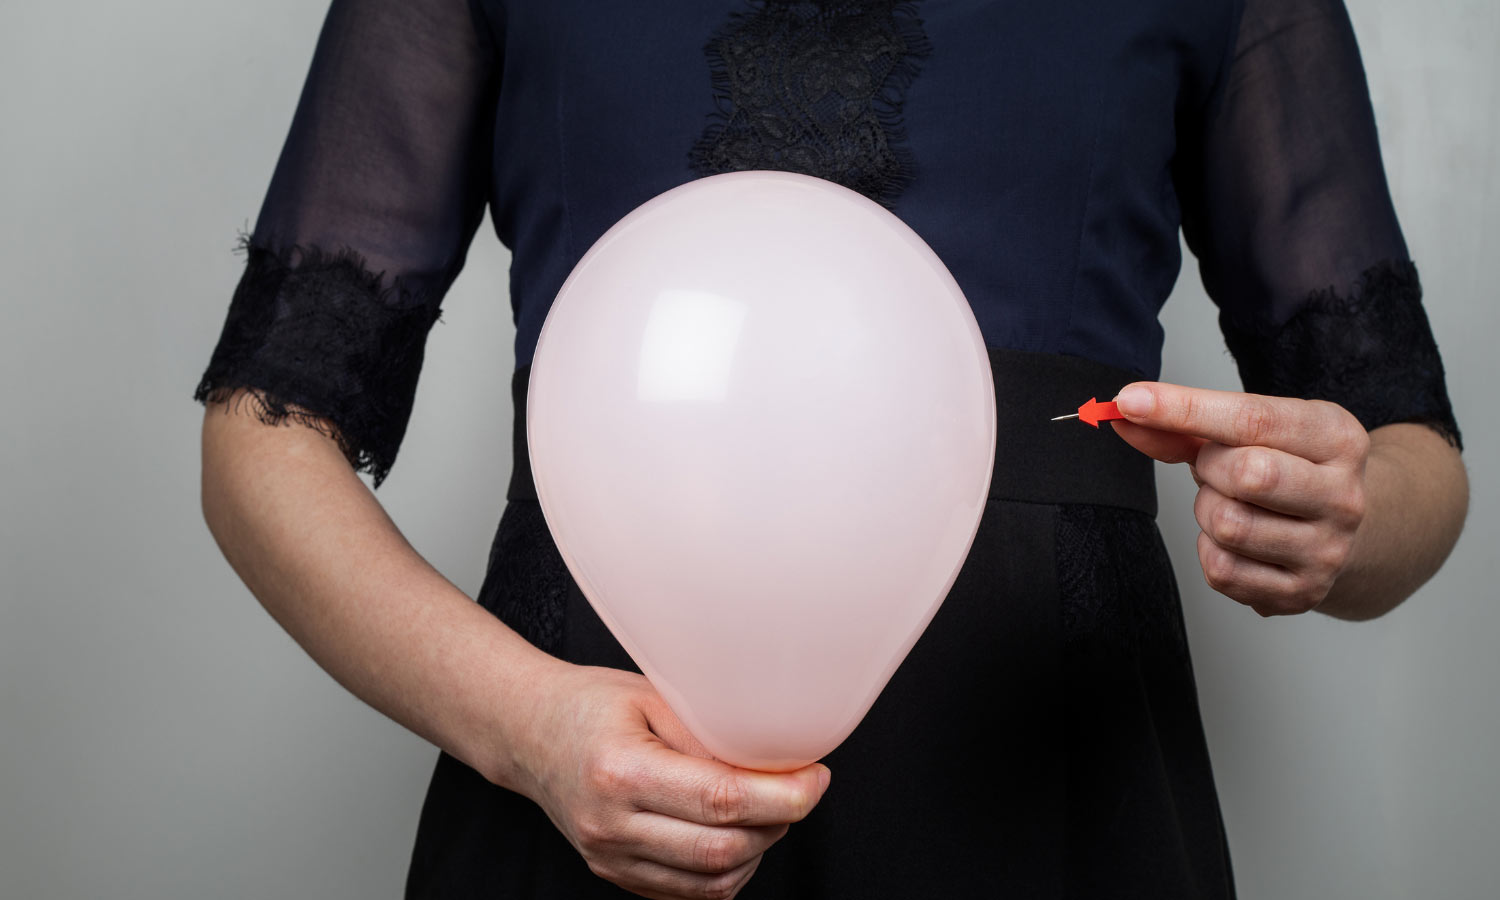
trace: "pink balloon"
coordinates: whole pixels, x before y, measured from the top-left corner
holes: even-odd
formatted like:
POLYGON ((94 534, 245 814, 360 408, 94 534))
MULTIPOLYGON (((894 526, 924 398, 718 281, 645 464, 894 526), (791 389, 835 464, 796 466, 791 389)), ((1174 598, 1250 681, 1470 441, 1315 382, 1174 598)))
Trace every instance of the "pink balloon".
POLYGON ((985 504, 995 452, 994 390, 985 345, 964 294, 934 252, 896 216, 857 193, 816 178, 780 172, 740 172, 700 179, 668 191, 631 212, 598 240, 563 284, 541 332, 528 387, 528 442, 538 498, 555 542, 586 598, 685 725, 716 757, 736 766, 773 771, 796 769, 827 754, 853 731, 934 615, 969 551, 985 504))

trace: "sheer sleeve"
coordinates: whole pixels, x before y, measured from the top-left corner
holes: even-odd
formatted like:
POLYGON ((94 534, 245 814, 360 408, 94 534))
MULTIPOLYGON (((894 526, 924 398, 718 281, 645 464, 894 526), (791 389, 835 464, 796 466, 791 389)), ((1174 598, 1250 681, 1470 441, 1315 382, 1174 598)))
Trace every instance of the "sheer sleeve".
POLYGON ((1205 287, 1220 308, 1220 324, 1248 391, 1331 400, 1345 406, 1368 428, 1405 420, 1429 424, 1456 446, 1460 439, 1447 394, 1441 360, 1422 303, 1417 271, 1408 255, 1386 183, 1364 70, 1349 18, 1341 0, 1246 0, 1237 38, 1214 105, 1202 117, 1200 142, 1189 145, 1181 193, 1185 237, 1199 260, 1205 287))
POLYGON ((241 388, 266 423, 301 422, 333 435, 354 467, 372 473, 377 486, 389 471, 409 420, 427 333, 437 319, 441 298, 461 268, 483 211, 490 142, 490 112, 496 67, 492 45, 467 0, 334 0, 326 18, 298 107, 254 229, 245 242, 246 267, 232 299, 223 331, 195 395, 200 401, 222 400, 241 388))

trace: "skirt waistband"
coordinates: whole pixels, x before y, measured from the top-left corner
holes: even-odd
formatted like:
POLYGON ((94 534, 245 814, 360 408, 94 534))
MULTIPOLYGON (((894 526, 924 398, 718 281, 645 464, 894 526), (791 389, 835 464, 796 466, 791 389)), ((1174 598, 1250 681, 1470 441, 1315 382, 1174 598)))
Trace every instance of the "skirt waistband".
MULTIPOLYGON (((1072 412, 1088 398, 1111 399, 1124 385, 1141 378, 1135 373, 1076 357, 994 348, 988 348, 996 394, 997 445, 989 499, 1051 504, 1095 504, 1128 508, 1156 516, 1157 504, 1152 460, 1129 446, 1108 427, 1093 428, 1075 421, 1053 422, 1050 417, 1072 412)), ((536 499, 526 436, 526 399, 531 366, 518 367, 511 382, 515 413, 513 432, 513 470, 506 497, 511 501, 536 499)))

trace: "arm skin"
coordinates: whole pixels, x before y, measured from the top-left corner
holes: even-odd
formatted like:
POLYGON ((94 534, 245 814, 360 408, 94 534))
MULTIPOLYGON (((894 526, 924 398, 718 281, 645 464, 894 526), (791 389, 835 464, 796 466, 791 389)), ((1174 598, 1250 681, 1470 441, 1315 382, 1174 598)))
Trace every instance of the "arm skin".
POLYGON ((334 678, 369 704, 474 768, 492 782, 529 796, 544 809, 598 875, 652 898, 733 897, 752 875, 764 851, 817 804, 829 780, 821 764, 782 775, 747 772, 717 762, 690 736, 645 679, 632 673, 571 665, 539 651, 448 582, 410 547, 329 437, 309 427, 267 427, 250 413, 237 412, 239 396, 209 406, 204 422, 202 496, 205 519, 228 560, 272 616, 334 678))
POLYGON ((1117 401, 1127 421, 1113 423, 1119 435, 1142 452, 1165 462, 1188 462, 1199 488, 1193 511, 1201 529, 1197 551, 1208 585, 1264 615, 1296 614, 1315 609, 1342 619, 1369 620, 1394 609, 1437 571, 1457 541, 1468 510, 1468 480, 1459 452, 1428 426, 1391 424, 1367 432, 1349 412, 1332 403, 1197 389, 1159 383, 1137 383, 1122 390, 1117 401))

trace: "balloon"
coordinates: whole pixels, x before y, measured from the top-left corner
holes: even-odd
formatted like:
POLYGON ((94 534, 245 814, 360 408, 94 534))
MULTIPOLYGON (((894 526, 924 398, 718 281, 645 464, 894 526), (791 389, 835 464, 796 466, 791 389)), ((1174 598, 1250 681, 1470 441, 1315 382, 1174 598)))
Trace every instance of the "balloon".
POLYGON ((563 285, 544 323, 530 374, 527 419, 530 458, 540 506, 563 558, 585 597, 688 729, 717 757, 736 766, 772 771, 794 770, 827 754, 852 732, 938 609, 970 549, 987 496, 995 449, 994 391, 987 353, 969 304, 936 254, 892 213, 844 187, 800 174, 754 171, 711 176, 667 191, 628 214, 594 243, 563 285))

